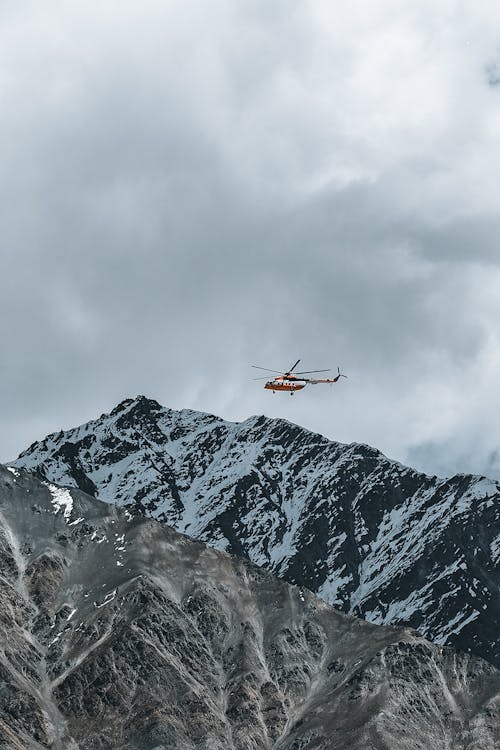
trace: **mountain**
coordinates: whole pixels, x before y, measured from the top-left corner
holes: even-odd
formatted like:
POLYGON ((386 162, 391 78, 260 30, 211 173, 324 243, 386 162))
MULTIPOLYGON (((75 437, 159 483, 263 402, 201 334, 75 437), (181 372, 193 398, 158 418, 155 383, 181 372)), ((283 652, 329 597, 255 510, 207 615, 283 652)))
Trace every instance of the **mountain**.
POLYGON ((101 502, 76 489, 70 491, 20 470, 0 467, 0 746, 8 750, 331 750, 494 750, 500 744, 500 672, 482 659, 428 643, 412 631, 376 626, 339 613, 304 589, 292 587, 245 560, 209 548, 157 522, 101 502))
POLYGON ((239 424, 194 411, 173 411, 143 397, 125 400, 110 413, 75 429, 51 435, 22 453, 14 465, 39 472, 53 482, 79 488, 106 501, 126 505, 218 549, 244 556, 290 582, 307 588, 340 609, 377 624, 410 625, 432 641, 470 651, 500 666, 500 489, 498 483, 481 477, 458 475, 448 479, 427 476, 396 463, 367 445, 342 445, 282 420, 255 416, 239 424))

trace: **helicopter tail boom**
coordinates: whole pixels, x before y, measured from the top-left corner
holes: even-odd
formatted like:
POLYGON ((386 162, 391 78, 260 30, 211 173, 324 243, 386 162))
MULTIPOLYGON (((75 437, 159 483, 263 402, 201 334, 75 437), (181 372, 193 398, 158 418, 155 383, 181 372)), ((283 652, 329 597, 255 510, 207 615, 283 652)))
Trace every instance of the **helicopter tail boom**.
POLYGON ((335 378, 317 379, 310 379, 307 381, 311 384, 329 383, 332 384, 338 382, 338 381, 341 377, 346 378, 347 378, 347 376, 341 373, 339 368, 336 369, 338 369, 338 373, 336 377, 335 378))

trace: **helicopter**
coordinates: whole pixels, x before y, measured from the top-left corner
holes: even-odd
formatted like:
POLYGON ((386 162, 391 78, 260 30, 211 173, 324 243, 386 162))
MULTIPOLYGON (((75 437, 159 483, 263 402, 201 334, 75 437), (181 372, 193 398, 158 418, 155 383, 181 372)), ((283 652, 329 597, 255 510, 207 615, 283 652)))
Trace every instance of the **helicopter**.
POLYGON ((332 384, 338 382, 341 377, 348 377, 341 373, 339 367, 337 376, 333 378, 327 378, 319 379, 301 377, 308 374, 314 374, 332 371, 327 369, 312 371, 306 371, 294 372, 301 360, 299 358, 288 371, 284 372, 269 369, 258 366, 252 365, 253 368, 270 372, 275 373, 274 379, 268 380, 269 376, 254 378, 254 380, 267 380, 264 386, 265 389, 272 390, 274 395, 277 391, 282 391, 289 392, 292 397, 295 392, 303 389, 308 384, 313 385, 321 383, 327 383, 332 384))

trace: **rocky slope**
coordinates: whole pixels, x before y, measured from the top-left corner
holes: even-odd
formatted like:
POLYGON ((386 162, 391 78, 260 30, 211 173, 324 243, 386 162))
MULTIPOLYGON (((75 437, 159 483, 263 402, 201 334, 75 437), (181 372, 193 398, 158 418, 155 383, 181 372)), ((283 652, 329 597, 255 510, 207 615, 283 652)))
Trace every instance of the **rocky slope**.
POLYGON ((143 397, 123 402, 111 412, 78 428, 52 435, 30 447, 14 464, 44 473, 51 481, 78 487, 109 502, 134 505, 137 509, 219 549, 243 555, 286 580, 310 589, 337 607, 378 624, 409 624, 437 644, 449 644, 473 652, 500 666, 500 491, 498 483, 479 477, 459 475, 447 480, 427 476, 394 462, 368 446, 337 444, 285 421, 254 417, 240 424, 229 423, 213 416, 184 410, 177 413, 143 397))
POLYGON ((0 467, 0 747, 12 750, 202 750, 422 750, 492 750, 500 744, 500 671, 480 659, 430 644, 410 631, 379 627, 339 613, 308 592, 288 585, 242 559, 209 549, 161 524, 100 502, 77 490, 67 491, 24 472, 0 467))

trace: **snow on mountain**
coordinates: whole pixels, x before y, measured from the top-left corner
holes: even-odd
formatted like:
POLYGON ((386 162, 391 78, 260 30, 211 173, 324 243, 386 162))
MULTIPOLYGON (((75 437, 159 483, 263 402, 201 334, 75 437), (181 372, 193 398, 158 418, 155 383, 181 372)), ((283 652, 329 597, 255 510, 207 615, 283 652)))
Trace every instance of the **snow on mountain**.
POLYGON ((128 505, 218 549, 244 556, 290 582, 308 588, 338 608, 378 624, 408 624, 433 641, 471 651, 500 666, 500 484, 481 477, 460 475, 447 479, 427 476, 389 460, 368 445, 341 445, 283 420, 253 417, 241 423, 231 423, 210 415, 187 410, 173 411, 141 396, 121 403, 111 413, 69 431, 54 434, 28 448, 12 465, 40 472, 51 482, 77 487, 108 502, 128 505))
POLYGON ((287 750, 467 750, 495 750, 500 744, 500 671, 482 659, 429 643, 409 630, 380 627, 343 615, 304 589, 292 587, 243 559, 215 551, 157 522, 101 502, 76 489, 66 490, 24 471, 0 468, 0 747, 10 750, 287 750))

